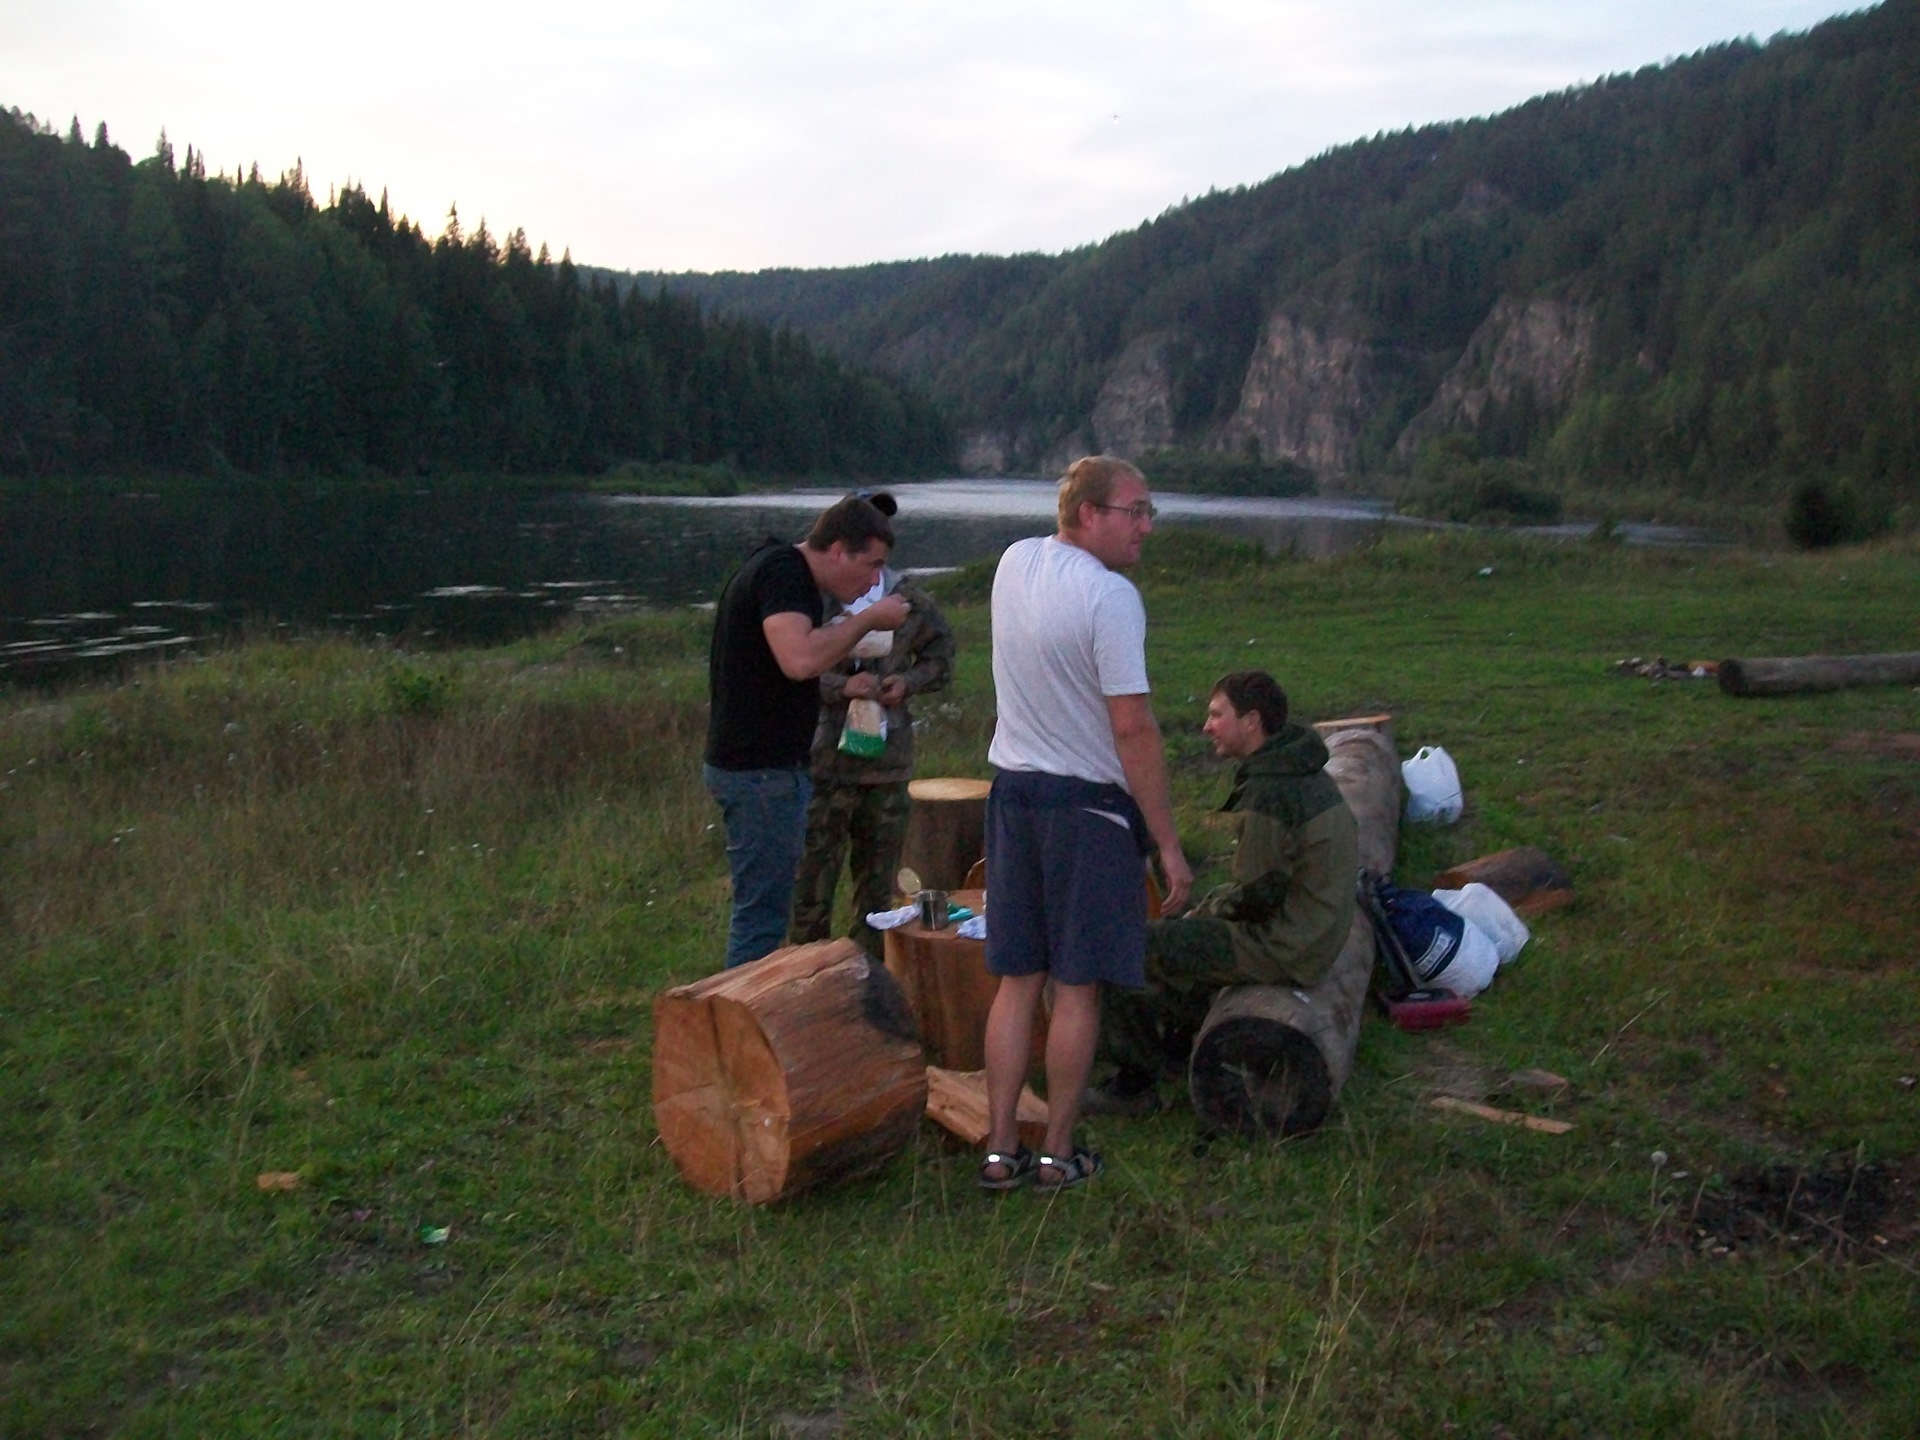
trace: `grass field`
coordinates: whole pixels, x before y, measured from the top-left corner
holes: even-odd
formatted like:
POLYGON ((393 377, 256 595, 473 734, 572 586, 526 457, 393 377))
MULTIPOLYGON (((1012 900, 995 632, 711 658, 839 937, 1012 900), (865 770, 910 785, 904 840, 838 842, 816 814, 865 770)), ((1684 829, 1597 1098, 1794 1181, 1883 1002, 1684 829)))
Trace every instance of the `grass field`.
MULTIPOLYGON (((1579 901, 1546 917, 1461 1030, 1410 1036, 1369 1020, 1353 1077, 1325 1130, 1278 1146, 1201 1141, 1186 1113, 1088 1127, 1110 1164, 1097 1183, 1050 1201, 976 1193, 972 1162, 928 1133, 878 1178, 757 1210, 685 1187, 654 1136, 648 1088, 652 996, 717 965, 727 894, 716 812, 699 787, 706 619, 698 614, 638 616, 500 651, 415 655, 324 639, 241 647, 94 688, 0 694, 0 1419, 5 1434, 1909 1436, 1920 1413, 1920 1287, 1913 1190, 1919 1179, 1920 694, 1903 687, 1741 702, 1700 681, 1653 682, 1615 672, 1618 660, 1920 649, 1920 546, 1788 556, 1447 537, 1403 540, 1327 562, 1272 561, 1217 539, 1161 535, 1142 566, 1158 710, 1195 859, 1220 843, 1201 820, 1224 786, 1196 726, 1213 677, 1250 664, 1274 670, 1308 718, 1392 710, 1401 751, 1443 743, 1461 765, 1469 808, 1456 827, 1403 832, 1399 880, 1420 885, 1445 864, 1519 843, 1543 846, 1573 873, 1579 901), (1576 1128, 1544 1136, 1430 1108, 1438 1092, 1549 1112, 1576 1128), (1552 1105, 1501 1085, 1528 1066, 1573 1082, 1552 1105)), ((964 647, 955 689, 923 709, 922 773, 983 774, 992 712, 983 572, 962 572, 942 590, 964 647)))

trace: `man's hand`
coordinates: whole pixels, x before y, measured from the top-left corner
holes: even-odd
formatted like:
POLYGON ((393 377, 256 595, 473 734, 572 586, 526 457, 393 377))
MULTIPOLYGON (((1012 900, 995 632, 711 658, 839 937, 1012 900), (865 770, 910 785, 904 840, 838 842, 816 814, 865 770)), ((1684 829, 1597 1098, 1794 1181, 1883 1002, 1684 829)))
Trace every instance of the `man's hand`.
POLYGON ((846 699, 872 699, 878 694, 884 698, 884 687, 871 672, 857 671, 846 679, 843 688, 843 693, 846 699))
POLYGON ((891 630, 899 628, 905 621, 911 610, 909 602, 896 593, 885 597, 864 609, 855 618, 863 626, 863 633, 879 630, 891 630))
POLYGON ((1161 868, 1167 887, 1162 903, 1162 913, 1166 915, 1176 914, 1186 908, 1192 892, 1193 872, 1178 845, 1161 850, 1159 858, 1161 868))
POLYGON ((880 681, 878 687, 878 698, 881 703, 889 707, 899 706, 907 697, 908 693, 906 681, 901 675, 889 675, 880 681))

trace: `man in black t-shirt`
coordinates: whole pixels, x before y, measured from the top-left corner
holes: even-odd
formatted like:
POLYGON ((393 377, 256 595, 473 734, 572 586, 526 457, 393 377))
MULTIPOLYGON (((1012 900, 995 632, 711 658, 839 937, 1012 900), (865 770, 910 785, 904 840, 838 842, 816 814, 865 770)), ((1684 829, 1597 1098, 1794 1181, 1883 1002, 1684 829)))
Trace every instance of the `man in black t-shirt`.
POLYGON ((892 595, 832 625, 822 626, 822 593, 850 603, 871 588, 891 550, 893 535, 887 516, 866 499, 849 496, 825 511, 799 546, 768 540, 727 583, 718 602, 710 652, 710 717, 703 776, 724 815, 733 897, 726 961, 728 968, 760 958, 779 946, 787 929, 794 879, 804 845, 806 812, 811 792, 809 754, 820 702, 817 677, 844 658, 864 634, 899 627, 910 607, 892 595))

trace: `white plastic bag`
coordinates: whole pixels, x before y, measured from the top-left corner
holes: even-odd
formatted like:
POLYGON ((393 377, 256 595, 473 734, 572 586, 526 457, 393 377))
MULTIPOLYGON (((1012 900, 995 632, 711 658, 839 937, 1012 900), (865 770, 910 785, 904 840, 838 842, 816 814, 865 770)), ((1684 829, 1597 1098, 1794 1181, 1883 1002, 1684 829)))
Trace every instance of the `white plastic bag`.
POLYGON ((1459 890, 1440 889, 1433 892, 1435 899, 1485 932, 1493 941, 1501 964, 1510 963, 1530 939, 1530 930, 1502 897, 1490 887, 1480 882, 1471 882, 1459 890))
POLYGON ((884 707, 876 700, 860 698, 850 701, 847 716, 837 748, 842 752, 861 759, 875 759, 884 756, 886 749, 887 720, 884 707))
POLYGON ((1402 772, 1407 791, 1406 818, 1410 821, 1428 821, 1450 825, 1461 816, 1464 802, 1458 771, 1450 755, 1440 746, 1422 748, 1402 764, 1402 772))

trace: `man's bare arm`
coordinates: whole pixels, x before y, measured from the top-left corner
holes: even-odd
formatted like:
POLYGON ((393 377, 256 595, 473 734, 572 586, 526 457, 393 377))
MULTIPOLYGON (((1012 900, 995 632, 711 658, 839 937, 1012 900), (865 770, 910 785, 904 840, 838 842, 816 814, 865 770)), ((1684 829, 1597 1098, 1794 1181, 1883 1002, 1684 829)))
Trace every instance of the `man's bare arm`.
POLYGON ((1147 694, 1105 697, 1118 753, 1131 792, 1146 821, 1148 829, 1159 848, 1161 868, 1168 886, 1163 902, 1163 912, 1171 914, 1184 909, 1190 896, 1193 877, 1175 829, 1162 737, 1147 694))
POLYGON ((766 617, 762 622, 763 632, 783 674, 794 681, 816 678, 848 655, 860 638, 872 631, 898 628, 911 609, 899 596, 889 596, 836 624, 815 627, 802 612, 784 611, 766 617))

